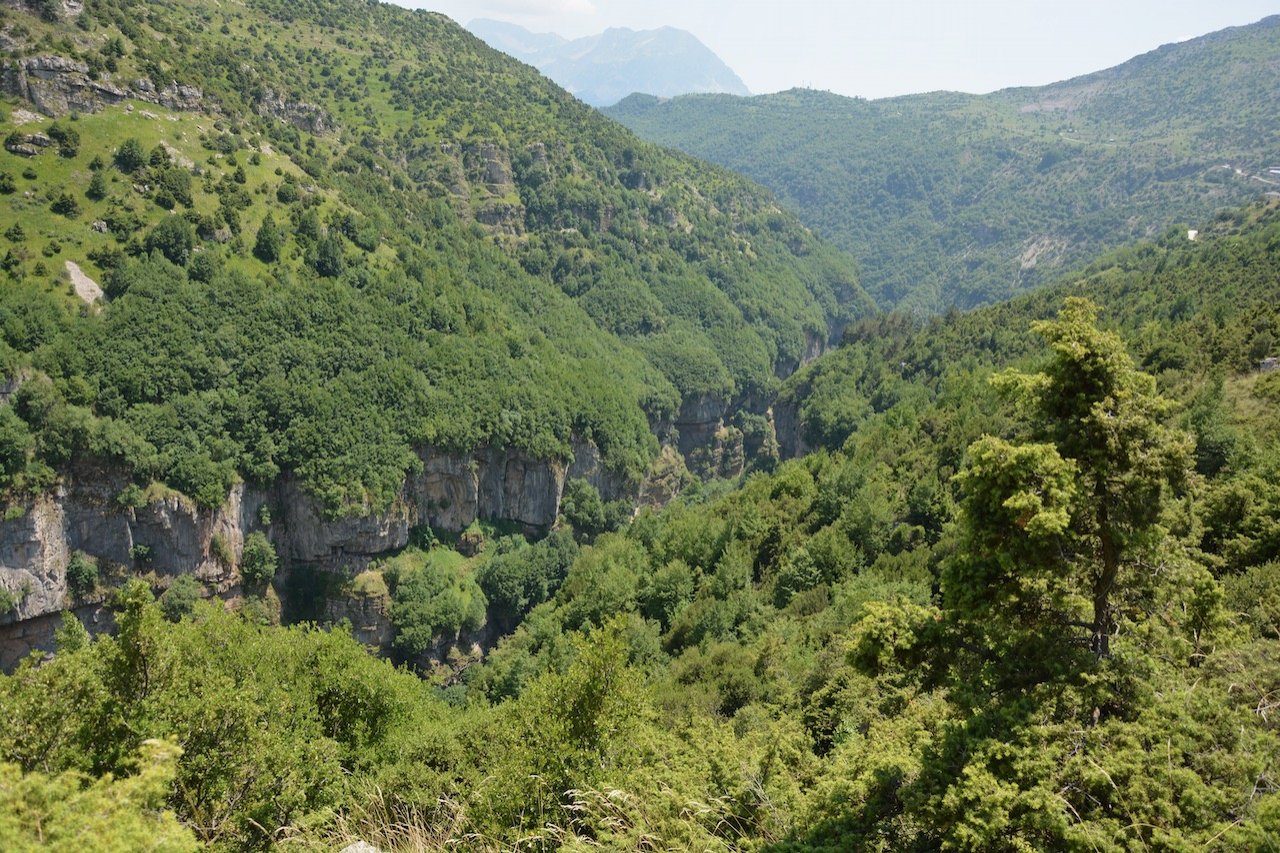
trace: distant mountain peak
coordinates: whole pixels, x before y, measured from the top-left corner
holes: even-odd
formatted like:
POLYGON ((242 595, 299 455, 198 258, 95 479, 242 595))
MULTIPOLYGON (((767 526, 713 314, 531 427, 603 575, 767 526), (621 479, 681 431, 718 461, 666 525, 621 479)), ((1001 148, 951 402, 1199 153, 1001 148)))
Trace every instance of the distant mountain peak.
POLYGON ((611 27, 596 35, 570 40, 553 33, 535 33, 513 23, 476 18, 466 28, 493 47, 533 66, 581 99, 595 106, 610 106, 635 91, 665 97, 694 93, 751 94, 738 75, 692 33, 669 26, 647 30, 635 30, 625 27, 611 27))

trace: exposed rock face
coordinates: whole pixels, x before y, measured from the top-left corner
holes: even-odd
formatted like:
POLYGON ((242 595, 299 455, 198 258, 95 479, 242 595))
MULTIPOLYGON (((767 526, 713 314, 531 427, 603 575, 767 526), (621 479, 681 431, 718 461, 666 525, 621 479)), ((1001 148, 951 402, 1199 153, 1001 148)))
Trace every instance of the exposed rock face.
POLYGON ((395 635, 389 612, 389 601, 385 596, 365 595, 358 594, 343 598, 330 598, 325 601, 324 621, 333 625, 345 621, 350 622, 352 635, 357 641, 365 645, 382 649, 389 649, 395 635))
POLYGON ((519 236, 525 233, 524 222, 524 208, 520 205, 503 202, 494 202, 476 210, 474 214, 477 222, 488 227, 495 232, 511 236, 519 236))
POLYGON ((712 395, 700 395, 687 399, 683 402, 675 420, 674 426, 678 433, 678 451, 687 460, 692 471, 705 479, 716 475, 715 467, 709 467, 705 451, 715 446, 717 434, 723 429, 723 419, 728 407, 728 402, 712 395))
POLYGON ((715 433, 712 440, 709 444, 697 447, 688 455, 688 466, 705 478, 722 478, 731 479, 740 476, 745 468, 745 458, 744 437, 742 431, 736 428, 722 425, 715 433))
POLYGON ((799 420, 799 414, 794 400, 776 402, 772 410, 772 415, 777 443, 778 456, 782 459, 790 459, 805 455, 812 449, 805 439, 799 420))
POLYGON ((204 94, 198 87, 181 85, 174 81, 158 92, 152 81, 146 78, 135 81, 131 93, 135 98, 156 103, 169 109, 184 111, 198 111, 204 107, 204 94))
POLYGON ((470 180, 474 183, 482 183, 494 196, 501 196, 515 190, 509 153, 491 142, 464 145, 464 163, 470 180))
POLYGON ((801 367, 815 360, 825 353, 829 342, 833 344, 838 343, 843 332, 843 325, 833 325, 829 335, 824 335, 809 329, 805 329, 805 347, 798 361, 792 360, 780 360, 775 367, 775 374, 782 379, 789 376, 801 367))
MULTIPOLYGON (((176 492, 157 497, 138 507, 122 505, 118 498, 129 482, 126 472, 102 466, 80 465, 53 492, 38 499, 19 516, 0 522, 0 585, 19 601, 15 610, 0 616, 0 668, 10 668, 33 648, 51 648, 58 612, 75 604, 68 591, 66 568, 77 550, 96 561, 104 584, 117 584, 131 575, 151 575, 158 586, 167 585, 166 577, 192 573, 219 594, 234 589, 239 582, 235 567, 248 533, 263 529, 279 552, 285 578, 293 567, 305 566, 349 576, 365 568, 372 559, 407 546, 412 527, 424 523, 440 529, 461 531, 477 519, 514 522, 531 532, 547 531, 555 522, 567 474, 571 467, 611 497, 634 496, 640 486, 604 469, 593 443, 578 441, 574 463, 534 458, 522 452, 484 448, 468 453, 422 450, 423 471, 408 478, 399 499, 383 512, 329 519, 295 479, 284 477, 268 490, 242 485, 233 486, 221 508, 203 510, 176 492), (264 504, 270 510, 271 526, 262 525, 264 504)), ((385 611, 367 602, 330 618, 346 618, 383 646, 389 626, 385 611)))
POLYGON ((668 445, 663 447, 658 457, 641 487, 639 501, 642 506, 659 507, 666 505, 686 488, 694 482, 694 477, 688 470, 682 457, 672 446, 668 445))
POLYGON ((318 134, 327 133, 333 130, 333 122, 327 111, 315 104, 290 100, 282 94, 269 89, 257 104, 256 109, 259 114, 274 117, 301 130, 318 134))
POLYGON ((593 443, 587 441, 575 440, 572 447, 574 457, 566 473, 565 480, 584 479, 598 491, 605 501, 633 498, 636 494, 640 484, 603 466, 599 451, 593 443))
POLYGON ((191 573, 219 592, 235 585, 233 568, 220 562, 212 543, 216 536, 231 554, 241 550, 249 512, 262 502, 258 495, 247 498, 244 486, 235 487, 222 507, 212 512, 200 510, 177 494, 160 497, 140 507, 122 506, 116 499, 128 481, 122 472, 87 466, 71 475, 51 493, 34 501, 21 516, 0 522, 0 585, 18 598, 17 609, 0 617, 0 668, 9 668, 33 648, 49 648, 59 611, 74 604, 67 586, 66 569, 74 552, 82 552, 97 563, 102 583, 110 583, 139 571, 162 577, 191 573))
POLYGON ((136 80, 129 88, 90 77, 86 63, 55 55, 44 55, 4 61, 0 66, 0 88, 7 94, 25 99, 46 115, 59 116, 74 112, 93 112, 132 99, 158 104, 169 109, 189 111, 208 109, 203 92, 199 88, 171 83, 161 90, 149 79, 136 80))

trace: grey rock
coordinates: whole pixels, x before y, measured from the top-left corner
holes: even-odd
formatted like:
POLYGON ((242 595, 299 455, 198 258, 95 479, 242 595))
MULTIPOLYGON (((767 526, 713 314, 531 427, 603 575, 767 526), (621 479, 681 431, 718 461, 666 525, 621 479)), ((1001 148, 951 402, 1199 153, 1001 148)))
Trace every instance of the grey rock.
POLYGON ((271 116, 304 131, 321 134, 331 132, 334 128, 332 119, 322 107, 309 103, 289 100, 284 94, 268 89, 256 105, 256 110, 260 115, 271 116))
POLYGON ((383 853, 380 849, 363 841, 358 841, 342 849, 339 853, 383 853))

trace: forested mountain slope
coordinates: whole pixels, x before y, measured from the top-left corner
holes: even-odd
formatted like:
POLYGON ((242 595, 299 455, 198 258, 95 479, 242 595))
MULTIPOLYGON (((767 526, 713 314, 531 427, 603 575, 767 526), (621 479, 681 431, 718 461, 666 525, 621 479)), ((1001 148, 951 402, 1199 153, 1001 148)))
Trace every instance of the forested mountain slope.
POLYGON ((162 834, 175 849, 335 848, 361 838, 387 850, 502 849, 904 850, 1203 849, 1274 851, 1280 830, 1277 642, 1280 637, 1280 445, 1276 441, 1280 372, 1259 373, 1256 359, 1274 348, 1280 208, 1247 209, 1204 228, 1203 238, 1133 246, 1098 261, 1086 275, 1011 304, 922 323, 906 314, 868 324, 788 383, 810 422, 848 425, 814 437, 830 448, 685 497, 609 533, 576 504, 562 528, 537 544, 507 536, 469 558, 437 543, 409 549, 356 579, 368 596, 387 598, 397 644, 412 645, 450 619, 489 620, 508 636, 480 664, 462 648, 422 680, 367 657, 341 633, 269 628, 167 592, 158 605, 137 581, 116 598, 118 635, 90 641, 74 619, 61 627, 58 656, 0 679, 0 707, 12 731, 0 748, 0 792, 17 812, 1 840, 78 830, 81 811, 60 811, 41 791, 75 791, 75 802, 114 815, 109 831, 162 834))
POLYGON ((864 283, 883 306, 928 312, 990 303, 1044 283, 1110 247, 1159 235, 1172 224, 1188 225, 1280 186, 1276 145, 1279 117, 1274 98, 1280 79, 1280 18, 1274 18, 1164 47, 1112 69, 1045 87, 1012 89, 980 96, 943 92, 869 101, 802 89, 745 99, 723 96, 689 96, 663 101, 635 96, 606 111, 647 138, 720 162, 772 188, 812 227, 860 259, 864 283))
POLYGON ((767 193, 729 173, 646 144, 439 15, 368 2, 145 3, 103 0, 75 7, 11 4, 5 13, 7 106, 0 229, 5 235, 4 360, 9 378, 39 376, 8 411, 26 424, 6 464, 11 482, 37 492, 60 464, 84 451, 124 461, 146 482, 162 480, 209 506, 219 504, 236 478, 271 479, 280 470, 296 473, 332 513, 387 505, 423 444, 465 451, 488 445, 568 461, 574 437, 597 444, 607 468, 634 483, 656 451, 650 428, 666 439, 685 401, 714 411, 761 409, 781 377, 822 348, 831 332, 868 305, 846 262, 779 209, 767 193), (71 293, 67 261, 103 286, 109 301, 89 310, 71 293), (40 407, 25 401, 43 387, 40 407))

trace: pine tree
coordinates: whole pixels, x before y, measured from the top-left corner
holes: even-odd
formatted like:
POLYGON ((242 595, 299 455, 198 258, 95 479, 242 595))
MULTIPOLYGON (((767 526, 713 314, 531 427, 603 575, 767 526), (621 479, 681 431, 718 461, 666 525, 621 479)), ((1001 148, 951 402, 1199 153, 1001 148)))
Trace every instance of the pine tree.
POLYGON ((253 252, 256 257, 265 263, 273 263, 279 259, 284 238, 273 217, 268 214, 258 232, 253 252))
POLYGON ((1006 371, 992 381, 1015 399, 1027 419, 1030 442, 1018 445, 987 437, 970 447, 971 466, 961 479, 967 493, 964 520, 968 548, 950 564, 946 593, 950 607, 972 617, 983 611, 1002 620, 1020 620, 1048 640, 1068 638, 1070 630, 1088 630, 1088 646, 1099 659, 1110 655, 1110 638, 1116 626, 1115 596, 1163 534, 1158 522, 1166 490, 1183 484, 1190 465, 1191 438, 1162 424, 1169 407, 1156 393, 1154 378, 1137 370, 1118 336, 1097 328, 1097 307, 1083 298, 1070 298, 1056 319, 1034 323, 1032 329, 1048 342, 1054 354, 1039 373, 1006 371))

